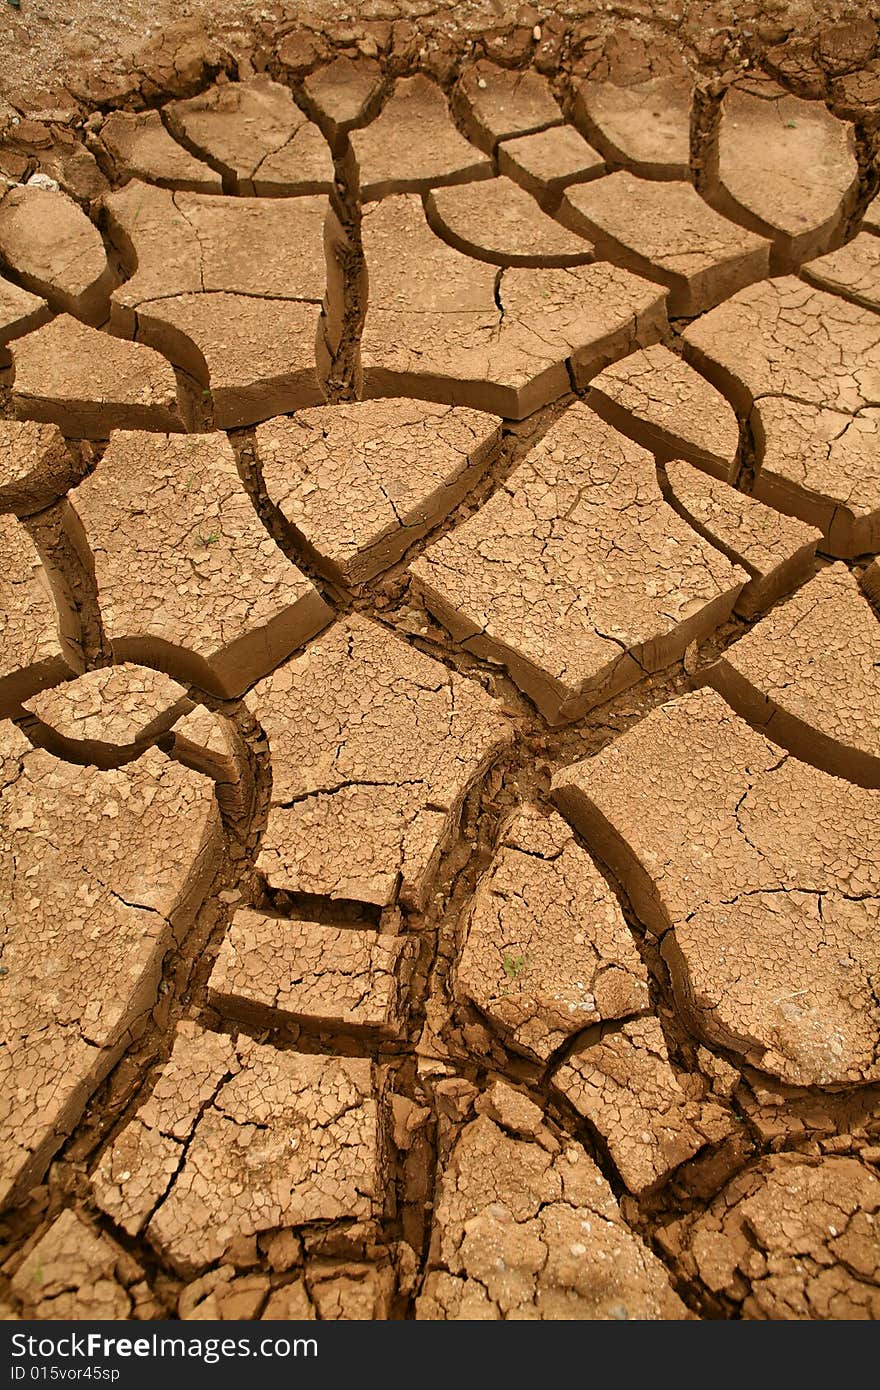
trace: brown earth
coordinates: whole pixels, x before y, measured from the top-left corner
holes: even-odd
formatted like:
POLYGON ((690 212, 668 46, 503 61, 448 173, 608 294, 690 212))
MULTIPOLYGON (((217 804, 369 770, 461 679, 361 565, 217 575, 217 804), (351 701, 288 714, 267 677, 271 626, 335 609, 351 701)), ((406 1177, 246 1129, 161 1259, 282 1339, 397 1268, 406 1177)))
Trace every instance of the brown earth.
POLYGON ((313 8, 70 3, 62 16, 24 0, 0 32, 0 1311, 9 1319, 844 1319, 880 1317, 880 1067, 878 1063, 880 548, 880 174, 880 30, 863 5, 503 6, 496 1, 313 8))

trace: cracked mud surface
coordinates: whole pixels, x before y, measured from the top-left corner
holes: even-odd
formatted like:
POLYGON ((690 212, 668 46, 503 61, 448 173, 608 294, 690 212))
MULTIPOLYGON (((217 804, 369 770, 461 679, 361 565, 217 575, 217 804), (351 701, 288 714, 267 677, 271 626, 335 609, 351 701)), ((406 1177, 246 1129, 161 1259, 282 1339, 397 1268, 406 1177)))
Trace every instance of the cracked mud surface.
POLYGON ((142 1319, 875 1319, 880 1317, 880 466, 879 36, 869 20, 827 27, 808 46, 776 32, 598 16, 588 25, 537 9, 511 25, 472 2, 452 16, 276 24, 205 33, 183 20, 136 57, 0 98, 0 1317, 142 1319))

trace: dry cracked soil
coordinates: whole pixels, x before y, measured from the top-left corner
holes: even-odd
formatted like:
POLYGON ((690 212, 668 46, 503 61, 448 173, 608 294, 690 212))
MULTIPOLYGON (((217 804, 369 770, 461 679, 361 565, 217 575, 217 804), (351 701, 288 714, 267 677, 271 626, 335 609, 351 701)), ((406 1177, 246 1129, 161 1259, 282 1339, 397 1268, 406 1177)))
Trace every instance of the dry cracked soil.
POLYGON ((39 74, 39 14, 24 2, 8 21, 30 54, 0 94, 0 1304, 4 1319, 878 1319, 880 1312, 880 35, 871 13, 779 5, 531 8, 407 5, 239 17, 230 6, 162 25, 136 53, 110 43, 99 64, 74 31, 104 35, 87 5, 74 6, 67 36, 50 26, 39 74))

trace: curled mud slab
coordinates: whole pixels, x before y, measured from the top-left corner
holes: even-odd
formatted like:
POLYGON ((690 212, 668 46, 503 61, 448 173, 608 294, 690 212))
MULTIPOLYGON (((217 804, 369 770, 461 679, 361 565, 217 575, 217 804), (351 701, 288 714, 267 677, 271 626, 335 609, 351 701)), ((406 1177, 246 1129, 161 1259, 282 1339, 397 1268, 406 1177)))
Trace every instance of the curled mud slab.
POLYGON ((630 168, 644 178, 681 179, 689 176, 692 84, 686 73, 677 73, 629 85, 591 80, 583 83, 575 93, 574 120, 608 159, 630 168))
POLYGON ((257 685, 248 701, 268 739, 273 770, 271 807, 259 863, 273 887, 386 906, 400 895, 411 905, 422 904, 441 850, 453 834, 464 794, 510 742, 510 727, 495 703, 478 687, 404 643, 380 625, 358 617, 337 623, 325 636, 257 685))
POLYGON ((89 322, 100 323, 107 317, 107 298, 115 278, 106 258, 105 249, 99 232, 74 201, 60 191, 28 185, 10 189, 0 201, 0 258, 17 276, 22 286, 45 298, 49 303, 89 322))
POLYGON ((661 669, 679 658, 690 641, 707 635, 729 617, 746 575, 688 526, 662 499, 651 455, 606 424, 583 404, 576 403, 562 416, 479 512, 433 545, 411 567, 426 602, 464 648, 502 663, 553 724, 573 719, 638 681, 640 673, 661 669))
POLYGON ((858 172, 853 127, 839 120, 818 101, 804 101, 771 84, 751 90, 727 91, 720 108, 716 161, 707 172, 707 194, 723 212, 773 238, 775 270, 828 250, 855 206, 858 172))
POLYGON ((9 12, 22 54, 0 76, 0 1317, 147 1320, 879 1319, 880 979, 880 211, 880 31, 868 17, 812 29, 689 3, 674 20, 604 8, 582 21, 548 9, 512 22, 484 1, 321 24, 213 8, 209 32, 158 3, 150 45, 97 66, 50 50, 36 81, 28 7, 9 12))
POLYGON ((359 403, 334 405, 267 422, 257 429, 255 455, 268 499, 320 570, 339 582, 363 583, 394 564, 412 543, 444 518, 462 498, 500 450, 500 423, 480 411, 404 399, 381 399, 359 403))
POLYGON ((497 155, 499 172, 519 183, 526 191, 532 193, 547 210, 556 210, 564 189, 570 184, 584 182, 605 172, 605 162, 595 149, 571 126, 563 125, 504 140, 499 145, 497 155))
POLYGON ((826 770, 868 787, 880 787, 880 726, 876 717, 880 698, 880 627, 854 576, 841 563, 824 568, 785 603, 779 605, 728 651, 708 673, 708 678, 733 706, 784 747, 826 770))
POLYGON ((567 191, 560 206, 560 220, 595 243, 597 255, 619 263, 668 287, 668 311, 678 317, 693 317, 768 273, 769 243, 715 214, 688 183, 641 180, 623 170, 585 184, 574 185, 567 191))
POLYGON ((849 558, 880 546, 880 481, 875 443, 880 393, 880 317, 871 310, 787 276, 748 287, 688 327, 683 336, 686 354, 694 365, 730 396, 747 418, 755 446, 755 497, 821 528, 828 553, 849 558))
POLYGON ((479 1008, 507 1038, 511 1047, 542 1062, 590 1024, 639 1012, 648 1005, 647 975, 617 902, 589 855, 578 846, 569 828, 556 814, 546 819, 534 805, 523 809, 509 824, 494 860, 475 896, 456 973, 456 992, 479 1008))
POLYGON ((595 757, 557 774, 552 787, 557 804, 613 868, 670 966, 675 994, 697 1032, 787 1081, 802 1085, 856 1084, 877 1079, 877 1006, 871 983, 877 969, 877 923, 880 912, 877 823, 880 795, 814 769, 748 728, 716 693, 702 690, 662 706, 638 727, 595 757))

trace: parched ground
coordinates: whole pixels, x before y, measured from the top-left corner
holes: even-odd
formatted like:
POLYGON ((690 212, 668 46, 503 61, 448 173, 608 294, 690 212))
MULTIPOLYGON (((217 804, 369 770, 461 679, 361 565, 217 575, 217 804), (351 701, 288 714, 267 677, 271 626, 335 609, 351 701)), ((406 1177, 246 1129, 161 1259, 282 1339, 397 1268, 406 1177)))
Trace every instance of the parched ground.
POLYGON ((0 1307, 6 1319, 878 1319, 880 1311, 880 33, 863 15, 781 7, 668 6, 649 19, 602 9, 398 6, 369 16, 191 7, 184 17, 72 3, 65 23, 23 0, 3 29, 0 101, 0 1307))

